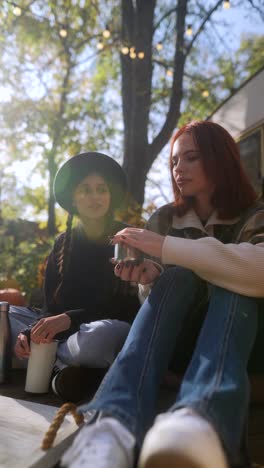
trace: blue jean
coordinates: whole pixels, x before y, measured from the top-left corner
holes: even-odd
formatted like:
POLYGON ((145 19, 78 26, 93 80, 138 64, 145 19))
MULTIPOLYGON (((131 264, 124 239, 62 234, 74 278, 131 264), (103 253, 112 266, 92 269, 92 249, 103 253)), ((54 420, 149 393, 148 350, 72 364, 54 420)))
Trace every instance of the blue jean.
MULTIPOLYGON (((111 319, 105 319, 81 324, 79 330, 71 335, 67 339, 59 341, 57 352, 57 357, 65 364, 71 366, 76 366, 106 368, 110 366, 114 360, 117 354, 122 347, 130 328, 130 324, 119 320, 111 319)), ((12 349, 14 349, 18 334, 42 316, 41 311, 38 312, 32 308, 10 305, 9 318, 11 331, 12 349)), ((27 368, 28 359, 19 360, 19 367, 27 368)))
MULTIPOLYGON (((164 272, 153 288, 148 298, 142 306, 131 328, 124 346, 106 375, 93 400, 78 409, 83 412, 94 410, 116 417, 134 434, 140 447, 146 432, 153 422, 156 411, 156 405, 159 389, 177 344, 177 340, 197 301, 204 282, 191 271, 180 267, 173 267, 164 272)), ((181 407, 192 407, 212 424, 221 439, 231 462, 236 461, 239 456, 241 441, 248 411, 249 391, 247 372, 247 364, 254 341, 257 327, 257 300, 240 295, 212 285, 209 306, 193 354, 174 404, 169 411, 174 411, 181 407)))

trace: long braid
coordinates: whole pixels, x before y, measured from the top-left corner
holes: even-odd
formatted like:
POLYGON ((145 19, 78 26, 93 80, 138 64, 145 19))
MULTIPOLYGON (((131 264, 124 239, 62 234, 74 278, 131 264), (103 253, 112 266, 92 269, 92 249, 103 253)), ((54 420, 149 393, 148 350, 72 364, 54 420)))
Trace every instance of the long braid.
POLYGON ((63 283, 65 279, 67 272, 69 264, 70 257, 70 253, 72 234, 72 229, 73 215, 69 213, 67 220, 66 226, 66 230, 62 245, 58 253, 58 268, 60 277, 60 281, 58 285, 54 294, 54 298, 56 303, 61 302, 61 295, 63 288, 63 283))

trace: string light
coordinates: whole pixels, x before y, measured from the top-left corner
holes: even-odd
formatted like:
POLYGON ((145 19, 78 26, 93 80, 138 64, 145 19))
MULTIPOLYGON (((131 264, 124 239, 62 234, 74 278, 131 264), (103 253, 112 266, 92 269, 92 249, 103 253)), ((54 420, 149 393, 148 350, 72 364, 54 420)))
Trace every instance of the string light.
POLYGON ((203 98, 204 97, 208 97, 209 95, 209 91, 208 90, 204 90, 202 93, 203 98))
POLYGON ((103 34, 102 32, 104 38, 108 39, 111 35, 111 33, 108 27, 106 27, 106 28, 103 32, 103 34))
MULTIPOLYGON (((141 52, 136 53, 136 48, 134 47, 122 46, 120 50, 123 55, 129 55, 131 59, 136 59, 137 57, 141 60, 145 59, 145 55, 144 51, 139 51, 141 52)), ((107 24, 104 30, 103 29, 102 36, 106 39, 107 39, 111 36, 111 32, 107 24)), ((68 32, 66 28, 62 26, 59 30, 59 34, 62 38, 66 38, 68 36, 68 32)), ((18 6, 14 5, 13 12, 14 16, 21 16, 22 12, 22 9, 18 6)), ((100 39, 96 46, 98 50, 100 50, 104 49, 104 43, 100 39)), ((163 45, 160 41, 156 44, 156 48, 159 52, 163 49, 163 45)), ((173 72, 170 70, 168 70, 167 73, 168 76, 173 76, 173 72)))
POLYGON ((66 29, 65 28, 61 28, 59 32, 59 35, 63 38, 67 37, 68 34, 66 29))
POLYGON ((231 7, 230 2, 229 0, 225 0, 223 3, 223 8, 228 9, 231 7))
POLYGON ((167 76, 172 77, 173 75, 173 71, 170 69, 168 69, 166 73, 167 76))
POLYGON ((190 23, 187 27, 186 31, 186 35, 188 36, 192 36, 193 33, 192 26, 190 23))
POLYGON ((123 46, 121 49, 121 53, 124 55, 127 55, 129 52, 129 48, 127 46, 123 46))
POLYGON ((160 42, 156 44, 156 49, 159 51, 161 51, 163 48, 162 42, 161 44, 160 42))
POLYGON ((131 59, 135 59, 137 55, 135 51, 135 47, 132 47, 128 50, 130 50, 130 53, 129 54, 131 59))
POLYGON ((21 8, 17 6, 16 5, 13 9, 13 14, 16 16, 21 16, 22 12, 21 8))

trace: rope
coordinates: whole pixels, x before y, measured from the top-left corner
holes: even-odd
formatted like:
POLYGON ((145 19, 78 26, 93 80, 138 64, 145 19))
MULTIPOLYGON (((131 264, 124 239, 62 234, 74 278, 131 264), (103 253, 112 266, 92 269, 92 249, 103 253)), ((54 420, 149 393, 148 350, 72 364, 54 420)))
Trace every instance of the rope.
POLYGON ((55 415, 53 420, 50 425, 43 439, 41 446, 41 450, 47 450, 51 447, 53 443, 57 433, 67 413, 71 412, 71 413, 74 418, 77 425, 80 426, 84 421, 84 416, 77 412, 77 408, 75 404, 71 403, 64 403, 59 409, 55 415))

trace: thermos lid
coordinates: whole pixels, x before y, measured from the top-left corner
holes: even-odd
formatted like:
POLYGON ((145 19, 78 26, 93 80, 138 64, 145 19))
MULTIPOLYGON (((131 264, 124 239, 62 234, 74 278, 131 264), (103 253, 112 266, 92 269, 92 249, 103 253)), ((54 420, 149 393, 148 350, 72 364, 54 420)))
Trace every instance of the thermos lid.
POLYGON ((3 302, 0 302, 0 312, 8 311, 9 309, 9 303, 5 301, 1 301, 3 302))

